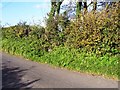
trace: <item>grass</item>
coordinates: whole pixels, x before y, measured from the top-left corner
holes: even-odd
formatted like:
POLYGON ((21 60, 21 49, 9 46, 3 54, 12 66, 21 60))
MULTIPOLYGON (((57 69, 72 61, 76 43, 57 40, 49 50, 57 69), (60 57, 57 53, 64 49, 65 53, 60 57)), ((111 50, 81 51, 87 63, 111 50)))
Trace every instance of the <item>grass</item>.
POLYGON ((0 49, 4 50, 4 51, 14 55, 19 55, 23 56, 28 59, 30 59, 37 62, 46 63, 50 64, 54 66, 67 68, 68 69, 77 71, 87 73, 98 75, 99 75, 111 78, 118 79, 120 78, 118 77, 120 73, 119 72, 118 66, 120 57, 118 56, 120 55, 115 55, 111 56, 108 54, 103 55, 105 56, 98 56, 94 53, 88 53, 82 50, 76 49, 71 49, 64 46, 65 47, 59 46, 60 47, 55 47, 52 51, 48 52, 44 51, 40 49, 39 50, 39 45, 36 41, 32 40, 22 39, 3 39, 2 42, 2 48, 0 49))

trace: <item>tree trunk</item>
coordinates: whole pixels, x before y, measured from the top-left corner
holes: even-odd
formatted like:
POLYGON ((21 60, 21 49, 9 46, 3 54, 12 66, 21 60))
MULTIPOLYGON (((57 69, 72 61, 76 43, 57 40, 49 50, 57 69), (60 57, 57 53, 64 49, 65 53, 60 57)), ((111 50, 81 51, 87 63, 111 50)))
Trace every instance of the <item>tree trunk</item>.
POLYGON ((56 10, 58 16, 60 12, 60 7, 62 3, 64 0, 62 0, 58 2, 57 5, 57 12, 56 10))
POLYGON ((85 0, 84 5, 84 15, 87 11, 87 1, 85 0))
POLYGON ((93 11, 96 11, 97 7, 97 0, 92 4, 94 4, 93 7, 93 11))
POLYGON ((56 2, 53 2, 53 0, 51 0, 51 5, 50 18, 51 18, 55 16, 56 6, 56 2))
POLYGON ((77 2, 77 6, 76 13, 76 17, 79 17, 79 15, 81 12, 82 6, 82 2, 77 2))

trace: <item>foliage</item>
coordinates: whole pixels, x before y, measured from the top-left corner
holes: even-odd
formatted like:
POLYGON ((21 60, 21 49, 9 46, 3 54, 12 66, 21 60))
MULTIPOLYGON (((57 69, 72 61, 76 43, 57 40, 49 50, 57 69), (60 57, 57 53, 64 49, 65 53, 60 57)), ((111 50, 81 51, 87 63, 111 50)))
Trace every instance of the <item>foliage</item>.
POLYGON ((91 12, 84 15, 82 14, 79 15, 80 17, 69 25, 66 29, 65 33, 66 37, 66 41, 65 45, 68 46, 76 48, 83 48, 90 52, 95 52, 96 54, 103 55, 107 53, 112 54, 119 54, 119 48, 118 48, 120 44, 119 43, 119 35, 120 29, 119 14, 118 10, 113 8, 108 13, 107 10, 103 10, 102 12, 95 12, 97 13, 91 12))
POLYGON ((3 42, 2 48, 7 52, 12 53, 10 54, 21 55, 25 57, 25 58, 32 59, 34 61, 45 63, 47 63, 56 66, 63 67, 67 68, 71 70, 76 70, 80 72, 84 72, 93 74, 105 76, 113 78, 118 78, 118 72, 119 74, 118 65, 120 57, 117 55, 115 55, 111 56, 107 54, 103 56, 99 56, 99 57, 94 53, 86 53, 85 51, 78 49, 72 49, 65 47, 55 47, 51 52, 47 52, 41 49, 38 42, 32 40, 20 39, 19 40, 13 39, 7 40, 9 39, 4 39, 3 42))
POLYGON ((61 15, 57 15, 53 18, 46 19, 47 27, 37 26, 30 26, 25 24, 27 23, 24 22, 17 25, 6 28, 2 28, 2 42, 0 42, 1 45, 2 43, 2 47, 1 49, 12 54, 25 56, 23 57, 27 58, 32 59, 32 60, 40 62, 48 63, 56 66, 65 67, 69 69, 96 74, 101 75, 109 76, 111 77, 118 78, 120 74, 118 67, 120 57, 119 56, 120 52, 119 48, 120 46, 119 37, 120 27, 119 16, 120 14, 118 6, 112 8, 106 9, 100 12, 95 11, 84 14, 80 13, 79 17, 76 19, 71 21, 67 18, 61 15), (61 29, 58 27, 61 26, 61 29))

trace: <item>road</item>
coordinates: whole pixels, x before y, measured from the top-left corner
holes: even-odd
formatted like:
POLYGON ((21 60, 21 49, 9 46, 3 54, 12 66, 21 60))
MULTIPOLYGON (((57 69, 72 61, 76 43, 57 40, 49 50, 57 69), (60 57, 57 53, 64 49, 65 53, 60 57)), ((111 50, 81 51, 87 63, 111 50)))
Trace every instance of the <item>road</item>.
POLYGON ((15 56, 4 53, 0 53, 2 57, 2 87, 5 88, 118 88, 118 82, 114 80, 106 79, 100 76, 94 76, 82 73, 75 72, 64 69, 63 69, 52 67, 46 64, 42 64, 28 60, 18 56, 15 56))

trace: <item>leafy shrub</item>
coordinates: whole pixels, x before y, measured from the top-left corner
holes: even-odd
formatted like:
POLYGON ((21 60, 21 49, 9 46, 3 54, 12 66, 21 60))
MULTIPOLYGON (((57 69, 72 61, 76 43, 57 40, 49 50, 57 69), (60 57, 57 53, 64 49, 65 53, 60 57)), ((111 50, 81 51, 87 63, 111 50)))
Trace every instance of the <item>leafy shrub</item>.
POLYGON ((120 44, 119 43, 119 30, 120 25, 119 20, 119 15, 118 8, 112 8, 114 9, 110 9, 110 11, 104 10, 100 12, 93 13, 93 12, 88 13, 84 15, 80 14, 80 18, 79 18, 72 22, 71 23, 66 29, 65 34, 66 38, 66 42, 65 45, 69 47, 69 46, 75 48, 83 48, 87 50, 89 52, 94 52, 99 55, 103 55, 107 53, 114 54, 119 54, 119 48, 118 48, 120 44))
POLYGON ((69 20, 60 15, 60 17, 56 16, 56 17, 47 21, 47 26, 48 27, 44 28, 40 26, 30 26, 25 24, 27 23, 19 23, 18 25, 9 27, 7 28, 2 28, 2 42, 0 42, 1 45, 2 43, 2 48, 0 48, 1 49, 12 54, 25 56, 23 57, 27 58, 32 59, 32 60, 51 64, 56 66, 65 67, 69 69, 96 74, 101 75, 103 75, 117 78, 120 74, 119 69, 119 61, 120 57, 119 56, 120 52, 119 47, 120 47, 119 36, 119 30, 120 25, 119 18, 120 11, 119 13, 119 8, 110 8, 110 10, 104 10, 100 12, 91 12, 84 14, 86 15, 79 14, 80 18, 78 18, 75 20, 66 22, 65 20, 69 20), (62 26, 62 30, 59 30, 59 25, 62 26))

